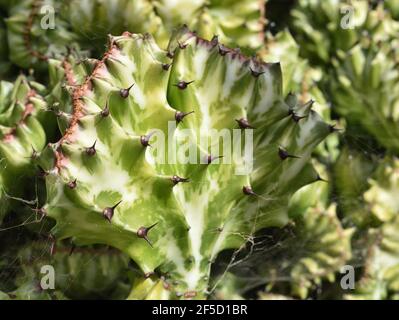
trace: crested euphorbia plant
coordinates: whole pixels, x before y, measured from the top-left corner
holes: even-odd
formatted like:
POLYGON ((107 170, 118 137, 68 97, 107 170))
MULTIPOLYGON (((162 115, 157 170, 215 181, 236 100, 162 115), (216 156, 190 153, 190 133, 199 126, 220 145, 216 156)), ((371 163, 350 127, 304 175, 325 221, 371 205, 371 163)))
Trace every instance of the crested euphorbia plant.
POLYGON ((148 32, 152 34, 162 48, 167 46, 172 29, 185 23, 199 32, 202 37, 210 37, 217 33, 223 42, 249 50, 254 51, 262 45, 263 38, 264 18, 262 14, 264 6, 264 0, 198 0, 194 1, 180 0, 158 0, 154 1, 142 0, 114 0, 110 1, 96 0, 88 0, 84 1, 76 0, 61 1, 47 0, 31 0, 13 1, 5 0, 0 2, 0 8, 7 12, 7 18, 5 18, 7 39, 9 46, 9 59, 17 65, 23 68, 33 68, 41 70, 46 70, 48 60, 54 56, 58 57, 66 53, 68 47, 75 43, 95 55, 103 46, 108 34, 118 34, 126 30, 137 33, 148 32))
POLYGON ((77 63, 72 56, 60 61, 51 61, 50 80, 55 84, 61 81, 66 85, 53 86, 52 98, 60 116, 61 139, 45 148, 40 154, 39 163, 46 173, 47 201, 42 210, 57 222, 51 233, 55 239, 71 238, 77 244, 83 245, 96 243, 107 244, 127 253, 142 270, 143 278, 134 284, 130 298, 205 298, 209 293, 209 278, 212 264, 221 250, 238 248, 251 239, 256 231, 269 226, 284 226, 288 220, 286 207, 291 194, 302 186, 321 178, 308 160, 315 146, 334 130, 311 109, 312 104, 299 105, 290 97, 284 101, 279 63, 268 64, 243 55, 222 45, 216 37, 209 42, 183 27, 172 38, 166 51, 160 49, 150 35, 125 33, 120 36, 110 36, 108 49, 101 60, 77 63), (218 151, 229 147, 229 141, 243 146, 243 152, 229 156, 231 149, 221 155, 218 151), (222 134, 211 144, 215 131, 222 134))
POLYGON ((41 123, 47 118, 46 111, 47 105, 43 97, 44 90, 43 86, 22 75, 20 75, 14 82, 0 81, 0 201, 1 205, 0 212, 0 223, 8 210, 7 205, 10 198, 22 197, 25 189, 33 189, 29 178, 35 176, 37 170, 33 163, 38 155, 38 151, 45 147, 46 137, 45 131, 41 123))

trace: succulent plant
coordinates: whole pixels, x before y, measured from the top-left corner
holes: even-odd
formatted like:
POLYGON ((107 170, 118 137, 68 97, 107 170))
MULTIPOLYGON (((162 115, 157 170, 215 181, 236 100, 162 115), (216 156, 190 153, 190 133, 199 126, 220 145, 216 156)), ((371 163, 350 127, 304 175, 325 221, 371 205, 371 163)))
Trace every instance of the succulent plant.
POLYGON ((399 216, 399 200, 397 196, 399 191, 399 160, 395 158, 385 158, 378 166, 372 177, 368 180, 370 187, 364 194, 364 198, 368 208, 377 219, 382 222, 390 222, 399 216))
POLYGON ((343 221, 349 225, 376 227, 382 223, 392 221, 399 213, 399 203, 396 196, 398 191, 399 182, 398 173, 398 160, 389 156, 379 161, 374 155, 368 156, 358 151, 345 147, 343 150, 334 167, 334 180, 340 209, 344 217, 343 221))
POLYGON ((377 160, 373 154, 366 154, 349 146, 345 146, 341 151, 340 155, 333 167, 334 187, 336 194, 339 210, 343 216, 342 220, 345 226, 357 226, 363 228, 374 224, 373 216, 367 208, 364 197, 364 193, 370 188, 368 178, 371 177, 376 167, 377 160))
MULTIPOLYGON (((293 264, 290 274, 292 278, 292 286, 293 294, 303 299, 309 296, 309 290, 321 285, 322 281, 325 280, 332 282, 336 280, 335 276, 351 257, 351 237, 353 233, 353 229, 343 229, 339 220, 336 215, 335 206, 333 205, 321 211, 317 208, 312 208, 306 213, 302 219, 298 219, 297 225, 295 227, 298 231, 298 236, 305 241, 306 254, 304 254, 293 264)), ((300 253, 301 248, 298 248, 300 253)))
POLYGON ((296 35, 296 39, 301 45, 301 54, 315 64, 328 65, 333 57, 340 51, 349 51, 364 36, 369 36, 373 38, 373 41, 388 41, 396 37, 397 32, 396 23, 390 17, 389 13, 385 11, 383 3, 379 4, 376 9, 370 9, 369 1, 365 0, 354 1, 350 0, 338 1, 340 0, 328 0, 324 1, 310 0, 299 0, 297 5, 292 12, 292 27, 296 35))
POLYGON ((28 179, 36 174, 37 170, 34 161, 38 155, 38 151, 42 149, 46 142, 46 136, 45 131, 40 121, 47 118, 46 111, 47 105, 41 94, 44 90, 43 86, 33 81, 28 80, 25 76, 19 76, 14 83, 1 80, 0 87, 0 148, 2 191, 3 199, 11 197, 21 197, 25 189, 29 188, 28 179))
POLYGON ((292 93, 299 93, 302 95, 299 100, 306 101, 311 100, 310 91, 315 87, 315 83, 319 78, 320 73, 316 70, 311 68, 306 59, 300 57, 299 52, 300 48, 291 34, 289 30, 285 30, 273 35, 270 32, 266 33, 265 44, 260 54, 263 60, 270 62, 279 62, 281 65, 283 76, 283 91, 285 95, 292 93))
MULTIPOLYGON (((209 39, 218 34, 220 41, 229 46, 238 46, 242 49, 251 52, 251 49, 256 49, 260 48, 263 42, 264 16, 264 12, 265 0, 212 0, 208 1, 202 0, 197 2, 188 12, 194 12, 192 21, 187 18, 187 13, 181 3, 174 3, 172 9, 170 6, 172 2, 165 0, 160 0, 155 6, 159 11, 163 21, 167 26, 169 31, 178 24, 187 24, 191 29, 196 30, 199 36, 209 39)), ((183 4, 187 5, 188 1, 183 4)))
MULTIPOLYGON (((266 284, 264 295, 282 294, 286 296, 295 297, 303 299, 308 298, 311 291, 321 284, 323 280, 334 281, 336 272, 351 258, 351 239, 354 229, 344 229, 336 215, 336 204, 329 204, 329 185, 324 181, 320 180, 301 188, 294 194, 289 203, 288 212, 291 222, 283 229, 272 230, 258 235, 258 240, 251 248, 251 254, 242 262, 235 267, 233 272, 249 291, 252 286, 259 287, 260 283, 266 284)), ((319 163, 317 167, 325 176, 326 172, 319 163)))
MULTIPOLYGON (((283 79, 283 91, 285 95, 291 95, 291 100, 297 100, 301 103, 312 101, 312 108, 321 115, 325 121, 331 122, 331 113, 330 106, 319 84, 322 74, 321 70, 313 68, 310 66, 308 61, 299 55, 300 48, 288 30, 284 30, 273 36, 270 32, 266 34, 265 45, 259 53, 263 60, 269 62, 278 62, 281 64, 283 79)), ((326 161, 331 162, 335 160, 338 155, 337 147, 338 147, 338 135, 331 135, 318 146, 316 150, 317 155, 326 161)))
MULTIPOLYGON (((143 0, 119 0, 113 1, 91 0, 86 1, 72 0, 67 1, 62 1, 62 5, 58 11, 63 21, 67 23, 82 45, 89 43, 102 53, 108 34, 119 34, 125 31, 129 31, 141 33, 147 32, 156 35, 161 38, 167 37, 167 32, 162 20, 157 14, 155 8, 156 2, 143 0)), ((182 4, 180 0, 176 4, 182 4)), ((194 12, 189 14, 195 14, 194 12)))
POLYGON ((16 283, 18 287, 23 286, 26 282, 30 283, 37 282, 38 286, 43 276, 42 270, 43 266, 52 266, 54 269, 54 290, 61 292, 68 298, 73 299, 89 299, 112 298, 115 293, 115 298, 124 299, 129 292, 130 283, 122 290, 125 293, 119 297, 117 292, 129 279, 126 272, 129 259, 117 250, 101 247, 75 247, 67 246, 60 242, 55 245, 48 241, 35 241, 19 250, 18 255, 21 268, 19 273, 16 278, 16 283))
POLYGON ((203 37, 210 38, 215 34, 219 35, 221 41, 229 45, 237 45, 243 48, 258 48, 262 43, 263 22, 261 14, 264 3, 263 1, 246 0, 242 1, 234 0, 223 1, 217 0, 207 1, 203 0, 193 1, 173 1, 159 0, 150 2, 141 0, 126 0, 107 2, 97 0, 84 2, 75 0, 67 4, 68 13, 66 19, 71 25, 74 31, 90 39, 97 38, 104 40, 107 34, 113 34, 120 33, 126 30, 132 32, 139 33, 150 32, 162 47, 166 47, 169 39, 168 33, 177 26, 184 24, 188 25, 203 37))
POLYGON ((334 111, 346 119, 349 134, 359 134, 359 130, 370 135, 384 147, 391 151, 397 152, 398 148, 396 143, 398 139, 397 126, 397 110, 398 100, 395 94, 390 94, 397 91, 398 75, 397 77, 398 49, 397 34, 399 30, 398 22, 394 21, 381 3, 374 9, 369 8, 369 1, 340 1, 330 0, 321 2, 309 0, 300 1, 292 13, 293 19, 292 26, 296 33, 296 40, 304 44, 301 48, 301 54, 322 67, 324 74, 321 82, 328 92, 328 96, 331 100, 334 111))
POLYGON ((291 0, 287 2, 259 0, 112 0, 19 0, 0 0, 0 237, 0 299, 274 299, 399 299, 399 158, 399 81, 398 0, 291 0), (343 266, 353 265, 356 277, 355 289, 344 289, 338 278, 343 266), (44 264, 55 268, 55 289, 47 290, 40 283, 44 264))
POLYGON ((203 0, 195 1, 173 1, 119 0, 115 1, 89 0, 83 1, 26 0, 15 3, 6 1, 3 5, 8 11, 7 25, 10 50, 10 60, 23 68, 35 67, 40 69, 46 66, 41 61, 45 62, 50 58, 64 55, 71 43, 79 43, 83 49, 88 49, 95 52, 101 51, 108 34, 119 34, 125 31, 140 33, 147 32, 153 34, 164 49, 167 45, 170 32, 176 27, 186 23, 197 30, 203 37, 211 37, 217 33, 225 43, 232 45, 239 45, 243 48, 255 49, 261 46, 263 39, 263 19, 262 15, 263 1, 255 0, 235 0, 223 1, 215 0, 207 1, 203 0))
POLYGON ((70 121, 62 130, 64 135, 58 142, 47 146, 41 153, 39 163, 46 172, 47 202, 42 209, 57 222, 52 232, 56 239, 72 238, 77 244, 103 243, 117 248, 128 254, 148 277, 137 283, 131 297, 173 297, 182 295, 186 298, 207 296, 210 267, 221 250, 242 246, 257 230, 272 226, 284 226, 288 220, 286 207, 290 195, 300 187, 318 179, 318 174, 308 160, 315 146, 333 131, 309 106, 296 105, 294 109, 284 102, 282 95, 281 71, 278 64, 267 64, 245 57, 235 50, 229 49, 218 42, 217 37, 208 42, 184 28, 176 33, 166 51, 160 49, 151 36, 126 33, 118 37, 111 37, 109 47, 102 60, 85 69, 81 64, 73 67, 68 59, 55 66, 54 74, 63 75, 74 90, 64 90, 72 96, 60 100, 59 106, 68 109, 64 101, 71 101, 72 114, 64 116, 70 121), (232 156, 230 163, 219 158, 221 148, 227 143, 220 140, 204 146, 201 141, 210 140, 212 129, 225 130, 225 134, 247 135, 253 134, 254 163, 249 171, 247 153, 232 156), (162 142, 159 132, 164 133, 168 146, 175 145, 167 151, 168 161, 162 163, 162 152, 156 146, 162 142), (84 77, 73 73, 91 70, 81 83, 77 82, 84 77), (194 153, 194 163, 188 163, 188 150, 194 153), (164 275, 161 282, 156 275, 150 276, 155 271, 164 275))
POLYGON ((376 300, 385 299, 393 299, 399 294, 399 239, 398 235, 399 225, 399 217, 398 215, 389 223, 384 223, 379 229, 369 229, 366 238, 368 243, 368 247, 363 274, 362 278, 356 283, 354 292, 350 294, 345 295, 345 299, 372 299, 376 300))
POLYGON ((46 67, 46 62, 49 57, 60 54, 65 54, 67 50, 66 46, 70 45, 72 41, 77 39, 75 35, 68 30, 68 25, 61 19, 60 15, 55 13, 60 11, 61 1, 22 0, 24 1, 11 1, 6 6, 8 13, 8 18, 5 19, 7 28, 7 37, 9 49, 9 59, 17 65, 23 68, 29 68, 42 69, 46 67), (55 14, 50 19, 48 14, 51 13, 45 8, 51 8, 55 14), (54 18, 54 26, 52 23, 54 18))
POLYGON ((360 280, 356 282, 354 290, 350 293, 344 293, 343 297, 347 299, 393 299, 399 288, 397 284, 397 278, 399 267, 398 259, 399 254, 396 236, 399 216, 397 196, 398 178, 397 172, 398 168, 398 162, 396 158, 387 156, 381 160, 370 154, 366 155, 361 152, 345 147, 342 152, 334 168, 336 190, 341 211, 343 216, 342 220, 345 225, 356 226, 356 231, 352 239, 353 260, 349 263, 357 267, 357 272, 361 272, 360 280))
POLYGON ((338 59, 334 61, 334 76, 330 83, 334 107, 336 111, 347 120, 349 131, 355 132, 359 127, 374 138, 379 144, 395 154, 399 154, 399 130, 397 125, 399 120, 399 97, 396 93, 399 88, 399 73, 398 69, 399 55, 399 41, 393 41, 386 43, 369 43, 359 43, 346 53, 342 53, 338 59))

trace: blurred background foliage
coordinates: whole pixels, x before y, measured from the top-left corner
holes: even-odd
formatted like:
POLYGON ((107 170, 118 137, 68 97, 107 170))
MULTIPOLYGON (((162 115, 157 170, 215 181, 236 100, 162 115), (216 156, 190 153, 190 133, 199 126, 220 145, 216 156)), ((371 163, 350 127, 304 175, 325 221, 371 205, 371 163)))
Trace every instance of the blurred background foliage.
POLYGON ((34 146, 24 142, 15 150, 8 150, 1 144, 0 179, 0 299, 123 299, 128 296, 131 283, 141 276, 133 263, 118 251, 102 246, 74 248, 69 242, 54 243, 47 235, 52 223, 39 211, 44 197, 42 170, 15 156, 21 148, 32 148, 32 155, 44 146, 43 133, 36 129, 39 123, 46 123, 45 132, 49 140, 56 139, 57 135, 49 123, 56 123, 48 98, 47 78, 48 57, 62 57, 73 50, 83 60, 89 56, 97 56, 106 43, 108 34, 117 34, 127 31, 152 33, 164 47, 173 28, 184 23, 207 39, 217 34, 221 42, 229 46, 238 47, 248 55, 256 55, 268 62, 280 62, 283 74, 283 90, 288 99, 303 102, 313 99, 315 110, 339 132, 320 144, 313 156, 313 161, 319 170, 320 180, 299 190, 290 201, 289 211, 290 223, 283 228, 269 228, 260 232, 239 252, 224 252, 213 265, 213 299, 399 299, 399 1, 335 0, 208 0, 176 1, 158 0, 74 1, 0 0, 0 128, 3 136, 14 124, 9 117, 20 113, 20 104, 34 88, 37 113, 30 124, 34 146), (40 266, 51 263, 57 270, 56 290, 42 290, 40 286, 40 266), (341 287, 341 268, 346 265, 354 266, 356 278, 355 289, 345 290, 341 287), (55 9, 55 29, 43 30, 40 26, 43 4, 55 9))

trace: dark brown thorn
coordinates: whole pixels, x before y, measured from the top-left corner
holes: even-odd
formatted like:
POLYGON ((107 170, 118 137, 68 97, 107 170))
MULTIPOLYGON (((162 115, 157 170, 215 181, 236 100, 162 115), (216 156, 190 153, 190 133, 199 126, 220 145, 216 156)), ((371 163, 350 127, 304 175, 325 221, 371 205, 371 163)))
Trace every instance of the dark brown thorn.
POLYGON ((85 149, 86 154, 90 156, 92 156, 96 155, 96 150, 95 148, 97 140, 96 140, 92 146, 85 149))
POLYGON ((72 50, 71 46, 67 45, 65 46, 66 50, 66 55, 68 56, 72 54, 72 50))
POLYGON ((291 116, 294 121, 297 122, 298 122, 302 119, 306 118, 306 116, 299 116, 293 112, 291 112, 291 116))
POLYGON ((279 147, 278 154, 281 160, 284 160, 288 158, 299 158, 299 157, 294 155, 290 155, 287 151, 288 150, 286 150, 281 147, 279 147))
POLYGON ((250 66, 250 70, 253 77, 254 76, 256 78, 257 78, 261 75, 265 73, 264 71, 259 71, 253 70, 250 66))
POLYGON ((145 135, 140 136, 140 141, 142 145, 142 146, 147 147, 151 146, 149 142, 150 139, 153 134, 154 133, 149 133, 151 134, 145 135))
POLYGON ((223 158, 223 156, 213 156, 209 154, 207 157, 207 163, 208 165, 211 164, 214 160, 223 158))
POLYGON ((104 218, 106 218, 111 224, 112 216, 113 218, 115 208, 123 201, 121 200, 112 207, 107 207, 103 210, 103 214, 104 218))
POLYGON ((249 124, 248 120, 244 118, 240 118, 235 120, 238 124, 241 130, 242 129, 255 129, 254 127, 249 124))
POLYGON ((101 117, 103 117, 104 118, 109 116, 110 112, 108 104, 108 102, 107 102, 104 108, 100 113, 101 117))
POLYGON ((133 83, 130 87, 123 89, 120 90, 120 96, 125 99, 129 96, 130 89, 135 85, 133 83))
POLYGON ((255 196, 257 195, 252 189, 250 186, 243 186, 242 190, 245 195, 250 195, 255 196))
POLYGON ((172 64, 163 63, 162 65, 162 69, 166 71, 168 71, 171 65, 172 64))
POLYGON ((220 55, 223 56, 225 56, 229 51, 229 49, 228 49, 222 45, 219 45, 219 50, 218 50, 220 55))
POLYGON ((53 234, 49 234, 48 236, 48 240, 49 239, 51 244, 50 247, 50 255, 53 256, 55 254, 56 250, 56 240, 53 234))
POLYGON ((330 133, 342 131, 343 129, 336 128, 336 124, 331 124, 333 125, 329 125, 329 129, 330 133))
POLYGON ((166 55, 169 59, 173 59, 175 57, 175 53, 170 51, 169 50, 166 54, 166 55))
POLYGON ((30 158, 33 160, 36 160, 38 157, 38 152, 34 149, 33 145, 31 145, 32 151, 30 158))
POLYGON ((71 243, 70 251, 69 252, 69 256, 71 256, 75 250, 76 247, 74 243, 71 243))
POLYGON ((174 57, 174 53, 169 51, 168 51, 166 55, 168 58, 173 59, 174 57))
POLYGON ((184 44, 179 42, 180 41, 177 41, 179 48, 183 50, 184 49, 186 48, 188 44, 184 44))
POLYGON ((176 111, 175 115, 175 119, 177 123, 178 123, 182 122, 185 117, 190 114, 194 113, 194 111, 186 112, 176 111))
POLYGON ((75 189, 77 185, 77 179, 75 178, 74 180, 67 183, 67 186, 71 189, 75 189))
POLYGON ((152 248, 153 246, 148 237, 148 233, 152 228, 156 226, 158 222, 156 223, 155 223, 149 227, 143 227, 145 226, 140 227, 137 231, 137 235, 138 237, 143 239, 147 241, 148 245, 149 244, 152 248))
POLYGON ((177 87, 182 90, 186 89, 188 85, 194 82, 194 80, 187 82, 182 80, 180 81, 176 84, 174 85, 177 87))
POLYGON ((174 175, 171 179, 173 183, 173 185, 176 185, 181 182, 189 182, 189 179, 187 178, 182 178, 176 175, 174 175))
POLYGON ((311 109, 313 106, 315 102, 315 100, 311 99, 307 102, 309 103, 307 103, 303 106, 306 107, 309 109, 311 109))
POLYGON ((214 46, 218 45, 219 41, 219 39, 217 35, 214 35, 211 40, 211 45, 214 46))
POLYGON ((37 175, 40 178, 44 178, 49 174, 48 171, 44 170, 41 166, 38 166, 39 168, 37 175))

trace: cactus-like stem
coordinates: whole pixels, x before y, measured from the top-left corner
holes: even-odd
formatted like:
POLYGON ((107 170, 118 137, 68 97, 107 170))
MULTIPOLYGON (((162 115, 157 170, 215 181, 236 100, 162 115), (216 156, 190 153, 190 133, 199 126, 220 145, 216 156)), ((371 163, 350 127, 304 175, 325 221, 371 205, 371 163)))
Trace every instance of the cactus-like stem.
MULTIPOLYGON (((316 179, 318 174, 307 161, 313 148, 330 133, 329 127, 316 113, 298 105, 294 111, 305 118, 295 122, 282 96, 279 64, 267 64, 245 57, 236 51, 223 47, 226 52, 220 53, 221 44, 204 40, 183 27, 172 39, 167 51, 160 50, 150 36, 126 33, 121 36, 111 38, 110 45, 102 60, 98 61, 81 83, 73 88, 70 98, 65 98, 72 103, 71 120, 60 141, 43 152, 40 165, 49 173, 46 178, 48 192, 46 212, 58 222, 52 232, 57 239, 72 237, 80 244, 106 243, 128 253, 145 273, 157 271, 164 275, 169 291, 181 293, 183 298, 206 297, 211 265, 221 250, 239 247, 255 231, 268 226, 282 226, 287 222, 286 207, 289 196, 298 188, 316 179), (226 162, 209 144, 206 148, 198 142, 211 139, 212 129, 222 130, 232 135, 245 136, 244 131, 253 130, 254 166, 246 173, 242 153, 226 162), (191 151, 195 151, 194 163, 182 162, 182 152, 188 148, 178 136, 188 131, 191 151), (161 163, 154 152, 161 131, 166 139, 166 161, 161 163), (246 128, 237 128, 237 119, 246 119, 246 128), (187 116, 176 124, 178 112, 187 116), (254 191, 249 195, 243 191, 243 185, 254 191), (76 179, 77 185, 72 189, 67 185, 76 179), (162 65, 172 62, 167 71, 162 65), (108 107, 106 118, 101 114, 108 107), (173 52, 173 61, 169 56, 167 52, 173 52)), ((72 76, 69 72, 77 68, 62 69, 62 64, 52 63, 68 81, 72 76)), ((60 99, 60 106, 68 106, 60 99)))

